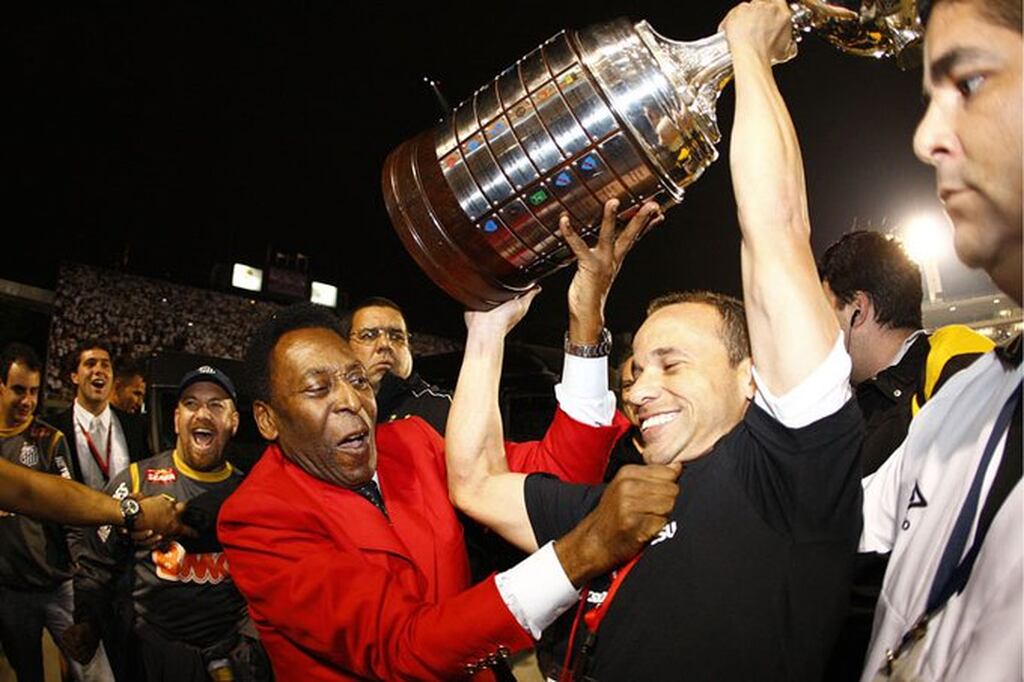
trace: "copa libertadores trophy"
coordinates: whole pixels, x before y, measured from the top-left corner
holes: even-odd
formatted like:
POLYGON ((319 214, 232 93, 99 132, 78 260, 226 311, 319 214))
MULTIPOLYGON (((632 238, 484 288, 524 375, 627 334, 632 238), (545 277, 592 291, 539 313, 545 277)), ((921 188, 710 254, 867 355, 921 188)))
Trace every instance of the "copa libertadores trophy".
MULTIPOLYGON (((605 201, 619 198, 621 219, 649 199, 667 208, 682 201, 684 190, 718 157, 715 145, 720 139, 715 110, 719 94, 733 74, 730 54, 723 33, 692 42, 676 42, 657 34, 647 22, 621 19, 577 31, 562 31, 475 92, 437 126, 405 142, 389 155, 383 169, 383 190, 389 215, 404 245, 425 272, 450 295, 472 309, 488 309, 529 289, 536 281, 573 261, 572 253, 557 233, 560 214, 567 213, 589 243, 596 235, 605 201)), ((815 31, 847 53, 907 60, 922 36, 915 0, 805 0, 793 4, 795 30, 815 31)))

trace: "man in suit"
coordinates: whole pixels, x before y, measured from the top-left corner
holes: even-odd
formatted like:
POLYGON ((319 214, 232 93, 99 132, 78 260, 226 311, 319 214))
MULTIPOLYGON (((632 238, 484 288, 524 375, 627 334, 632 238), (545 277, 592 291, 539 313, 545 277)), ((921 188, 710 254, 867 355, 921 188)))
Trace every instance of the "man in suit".
MULTIPOLYGON (((101 492, 113 478, 128 468, 129 464, 149 457, 153 454, 147 445, 144 420, 140 415, 128 414, 110 404, 113 387, 113 367, 111 348, 101 340, 86 340, 79 345, 71 356, 68 375, 77 392, 72 407, 53 418, 53 424, 64 433, 71 454, 70 463, 71 478, 101 492)), ((131 638, 131 613, 130 586, 126 578, 118 586, 115 600, 102 620, 102 635, 105 648, 117 680, 132 680, 130 656, 133 648, 124 644, 131 638)), ((71 551, 76 562, 79 549, 76 535, 80 530, 71 534, 71 551)))
POLYGON ((144 421, 113 406, 110 402, 113 385, 113 368, 110 349, 103 341, 89 340, 79 345, 72 357, 68 376, 77 389, 73 406, 53 418, 52 423, 65 434, 71 453, 70 467, 73 478, 95 489, 102 490, 110 479, 133 462, 152 456, 145 435, 144 421))

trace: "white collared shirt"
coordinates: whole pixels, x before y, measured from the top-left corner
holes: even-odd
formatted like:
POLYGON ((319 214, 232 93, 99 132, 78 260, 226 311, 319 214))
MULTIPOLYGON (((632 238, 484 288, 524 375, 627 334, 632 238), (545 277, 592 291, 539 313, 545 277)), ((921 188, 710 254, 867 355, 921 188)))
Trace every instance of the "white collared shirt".
MULTIPOLYGON (((91 454, 86 434, 89 430, 94 418, 98 418, 103 430, 110 433, 109 479, 128 467, 130 461, 128 447, 122 426, 111 410, 108 404, 99 415, 94 415, 78 403, 77 398, 74 403, 73 414, 77 459, 84 483, 93 489, 102 490, 106 485, 108 480, 91 454)), ((106 452, 100 452, 101 456, 105 456, 106 452)))

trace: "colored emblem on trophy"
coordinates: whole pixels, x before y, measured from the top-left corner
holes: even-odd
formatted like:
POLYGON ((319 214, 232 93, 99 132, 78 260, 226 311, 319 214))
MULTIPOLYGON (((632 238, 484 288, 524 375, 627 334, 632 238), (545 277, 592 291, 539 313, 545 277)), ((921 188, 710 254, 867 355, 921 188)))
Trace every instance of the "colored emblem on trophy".
MULTIPOLYGON (((717 157, 718 130, 715 109, 718 96, 732 76, 731 56, 723 33, 692 42, 677 42, 659 35, 644 21, 617 20, 576 31, 562 31, 480 88, 435 127, 401 144, 385 161, 382 181, 386 207, 404 246, 436 285, 471 309, 488 309, 531 288, 538 280, 573 262, 572 254, 557 232, 559 217, 566 212, 588 242, 595 238, 604 202, 618 197, 622 216, 627 216, 646 200, 656 200, 664 209, 681 202, 685 191, 717 157)), ((804 0, 792 3, 794 30, 815 32, 843 51, 862 56, 894 57, 903 67, 914 62, 922 35, 916 0, 804 0)))

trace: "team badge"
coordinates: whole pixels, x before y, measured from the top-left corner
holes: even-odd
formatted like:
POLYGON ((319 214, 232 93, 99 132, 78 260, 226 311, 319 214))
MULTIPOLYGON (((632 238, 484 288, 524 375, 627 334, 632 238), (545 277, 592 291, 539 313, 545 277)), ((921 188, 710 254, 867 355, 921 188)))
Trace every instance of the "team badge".
POLYGON ((19 455, 19 461, 25 466, 31 468, 36 468, 39 464, 39 458, 38 449, 33 443, 25 442, 22 446, 19 455))

